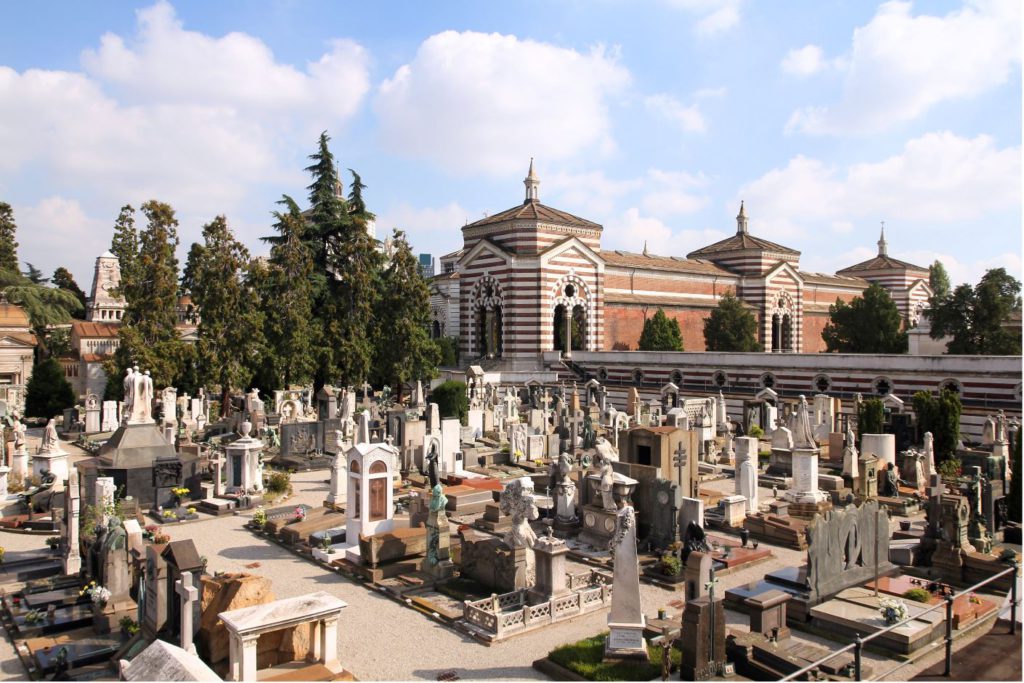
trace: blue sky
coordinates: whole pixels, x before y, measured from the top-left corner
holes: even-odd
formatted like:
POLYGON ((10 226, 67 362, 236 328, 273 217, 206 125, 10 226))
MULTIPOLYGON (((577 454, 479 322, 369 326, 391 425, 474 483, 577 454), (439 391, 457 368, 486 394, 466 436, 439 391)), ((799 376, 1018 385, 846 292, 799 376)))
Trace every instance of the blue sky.
POLYGON ((460 246, 462 224, 521 202, 528 159, 535 157, 542 201, 604 224, 603 248, 681 255, 734 232, 739 200, 745 199, 752 233, 802 250, 801 268, 829 273, 872 256, 883 219, 891 255, 923 265, 941 258, 955 281, 976 281, 985 268, 1003 266, 1021 277, 1021 12, 1018 0, 900 2, 708 0, 590 1, 493 3, 179 2, 0 4, 0 199, 15 206, 21 257, 48 272, 65 264, 87 288, 95 257, 107 248, 120 205, 158 198, 176 207, 183 254, 208 220, 221 213, 257 255, 276 199, 286 192, 304 201, 308 179, 302 170, 321 130, 328 129, 339 163, 362 174, 380 238, 396 227, 406 230, 417 252, 445 253, 460 246))

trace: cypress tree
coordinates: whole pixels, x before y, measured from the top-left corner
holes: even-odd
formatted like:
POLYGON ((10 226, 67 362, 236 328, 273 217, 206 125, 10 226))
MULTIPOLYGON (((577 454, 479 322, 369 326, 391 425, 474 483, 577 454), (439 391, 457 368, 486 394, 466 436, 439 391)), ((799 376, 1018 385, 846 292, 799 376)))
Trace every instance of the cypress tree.
POLYGON ((659 307, 654 316, 645 321, 638 345, 638 349, 642 351, 683 351, 683 345, 678 320, 669 318, 659 307))
POLYGON ((19 272, 19 262, 17 253, 18 245, 16 237, 17 228, 12 207, 7 202, 0 202, 0 270, 19 272))
POLYGON ((35 364, 27 386, 25 409, 26 416, 47 419, 60 415, 64 409, 73 407, 75 403, 75 397, 73 389, 64 376, 64 370, 56 358, 50 357, 35 364))
POLYGON ((901 329, 903 320, 896 305, 887 291, 877 284, 871 284, 860 297, 856 297, 848 304, 839 299, 830 308, 830 319, 821 333, 829 352, 851 353, 896 354, 907 352, 907 333, 901 329))
POLYGON ((704 333, 705 343, 707 351, 742 352, 761 351, 761 346, 757 341, 757 320, 730 291, 720 299, 717 306, 704 322, 704 333))

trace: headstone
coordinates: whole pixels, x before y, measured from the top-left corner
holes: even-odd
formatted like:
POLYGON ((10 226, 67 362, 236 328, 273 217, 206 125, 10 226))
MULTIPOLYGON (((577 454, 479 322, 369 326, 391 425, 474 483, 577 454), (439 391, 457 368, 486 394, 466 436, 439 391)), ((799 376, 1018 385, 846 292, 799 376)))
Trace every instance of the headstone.
POLYGON ((484 423, 484 415, 485 411, 481 409, 470 409, 468 412, 467 421, 467 425, 471 431, 474 439, 479 438, 483 435, 485 426, 484 423))
POLYGON ((459 418, 442 418, 441 423, 442 446, 440 463, 442 472, 447 473, 454 473, 456 470, 456 453, 461 450, 461 424, 459 418))
POLYGON ((704 504, 702 499, 697 498, 681 497, 679 521, 680 527, 680 537, 684 536, 686 530, 691 522, 696 523, 699 527, 704 528, 704 504))
POLYGON ((818 453, 813 450, 799 448, 792 451, 792 459, 793 481, 792 487, 785 492, 785 499, 792 503, 811 504, 820 504, 826 502, 829 496, 818 489, 818 453))
POLYGON ((639 568, 636 543, 636 516, 632 507, 627 502, 619 510, 616 516, 616 529, 610 545, 614 558, 612 603, 608 619, 609 632, 605 644, 605 660, 630 659, 647 659, 646 643, 643 637, 645 622, 641 601, 639 577, 639 568))
POLYGON ((740 437, 735 440, 736 446, 735 493, 744 496, 746 501, 746 512, 758 512, 758 439, 751 437, 740 437))
POLYGON ((886 509, 873 500, 858 506, 832 510, 814 517, 807 527, 808 548, 807 553, 807 585, 810 593, 809 598, 812 605, 830 598, 842 590, 862 583, 892 569, 889 559, 889 517, 886 509))
POLYGON ((720 498, 720 505, 725 523, 733 527, 741 527, 746 517, 746 510, 747 506, 745 497, 741 495, 731 495, 720 498))
POLYGON ((90 393, 86 396, 85 403, 85 432, 89 434, 100 432, 101 422, 100 410, 101 410, 99 397, 95 393, 90 393))
POLYGON ((193 576, 190 571, 181 572, 181 578, 175 583, 175 589, 179 596, 180 618, 180 645, 187 653, 196 654, 196 650, 193 640, 199 626, 198 611, 199 607, 198 590, 193 584, 193 576))
POLYGON ((120 660, 120 679, 126 681, 192 681, 216 683, 222 680, 201 658, 163 640, 155 640, 131 660, 124 659, 120 660))
POLYGON ((344 505, 346 496, 347 482, 346 454, 339 451, 334 458, 331 471, 330 488, 326 500, 326 505, 330 507, 336 507, 344 505))
POLYGON ((535 541, 534 549, 536 557, 536 583, 529 593, 533 602, 539 603, 563 596, 570 592, 566 582, 567 555, 569 550, 564 541, 554 537, 551 533, 551 527, 547 527, 549 533, 535 541))
POLYGON ((146 550, 146 564, 144 586, 144 602, 142 627, 148 637, 155 637, 164 627, 167 621, 168 604, 167 585, 167 562, 161 555, 165 545, 147 545, 146 550))
POLYGON ((709 595, 688 602, 684 608, 682 631, 688 636, 679 640, 681 653, 680 662, 680 679, 690 681, 701 681, 717 678, 726 659, 725 644, 725 629, 726 621, 723 599, 709 595))
POLYGON ((759 633, 768 638, 773 638, 777 641, 783 640, 791 635, 786 620, 786 603, 792 599, 791 595, 780 590, 772 589, 745 599, 744 604, 748 607, 750 619, 750 633, 759 633))
POLYGON ((707 595, 707 585, 710 580, 713 566, 713 559, 711 553, 698 551, 692 551, 687 558, 684 572, 685 580, 685 598, 687 602, 707 595))
POLYGON ((78 575, 81 570, 81 560, 79 536, 81 504, 78 474, 77 468, 72 468, 69 474, 68 484, 65 494, 65 506, 62 526, 63 548, 63 556, 62 567, 64 575, 78 575))

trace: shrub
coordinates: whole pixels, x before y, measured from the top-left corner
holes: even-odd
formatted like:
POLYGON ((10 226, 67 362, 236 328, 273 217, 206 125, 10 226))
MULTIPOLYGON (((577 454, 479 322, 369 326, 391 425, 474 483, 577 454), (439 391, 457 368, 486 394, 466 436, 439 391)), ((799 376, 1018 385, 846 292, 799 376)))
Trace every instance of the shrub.
POLYGON ((456 367, 458 364, 459 353, 458 342, 458 338, 454 337, 443 337, 435 340, 441 352, 441 359, 439 365, 442 367, 456 367))
POLYGON ((884 426, 884 405, 881 399, 873 398, 866 400, 862 403, 858 417, 858 439, 865 434, 881 434, 884 426))
POLYGON ((261 506, 256 508, 253 515, 252 519, 252 523, 257 527, 262 528, 266 524, 267 520, 267 514, 264 508, 261 506))
POLYGON ((939 463, 937 467, 938 472, 944 481, 954 482, 962 475, 962 464, 959 458, 950 458, 939 463))
POLYGON ((680 575, 682 571, 682 564, 680 560, 675 554, 668 553, 663 555, 658 564, 659 570, 665 575, 671 577, 675 577, 680 575))
POLYGON ((931 595, 925 588, 910 588, 902 594, 902 597, 908 600, 921 603, 928 603, 931 599, 931 595))
POLYGON ((269 475, 265 484, 267 491, 273 494, 283 494, 289 491, 290 487, 290 474, 285 471, 273 471, 269 475))
POLYGON ((45 539, 45 543, 50 549, 54 549, 60 546, 61 538, 58 536, 50 536, 45 539))
POLYGON ((750 428, 748 432, 748 436, 759 439, 764 436, 764 431, 759 425, 753 424, 750 428))
POLYGON ((463 425, 467 425, 468 403, 466 392, 467 388, 464 382, 451 380, 443 383, 434 389, 431 394, 432 401, 438 404, 440 416, 444 418, 458 417, 463 425))

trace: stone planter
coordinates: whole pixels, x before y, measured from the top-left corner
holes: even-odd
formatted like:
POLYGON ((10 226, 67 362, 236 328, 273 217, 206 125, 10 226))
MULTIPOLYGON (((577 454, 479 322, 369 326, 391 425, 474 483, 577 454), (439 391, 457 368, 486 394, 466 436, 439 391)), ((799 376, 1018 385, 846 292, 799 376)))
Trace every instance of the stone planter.
POLYGON ((316 560, 329 564, 338 559, 341 559, 344 555, 343 551, 335 550, 327 551, 320 548, 312 548, 312 557, 316 560))

